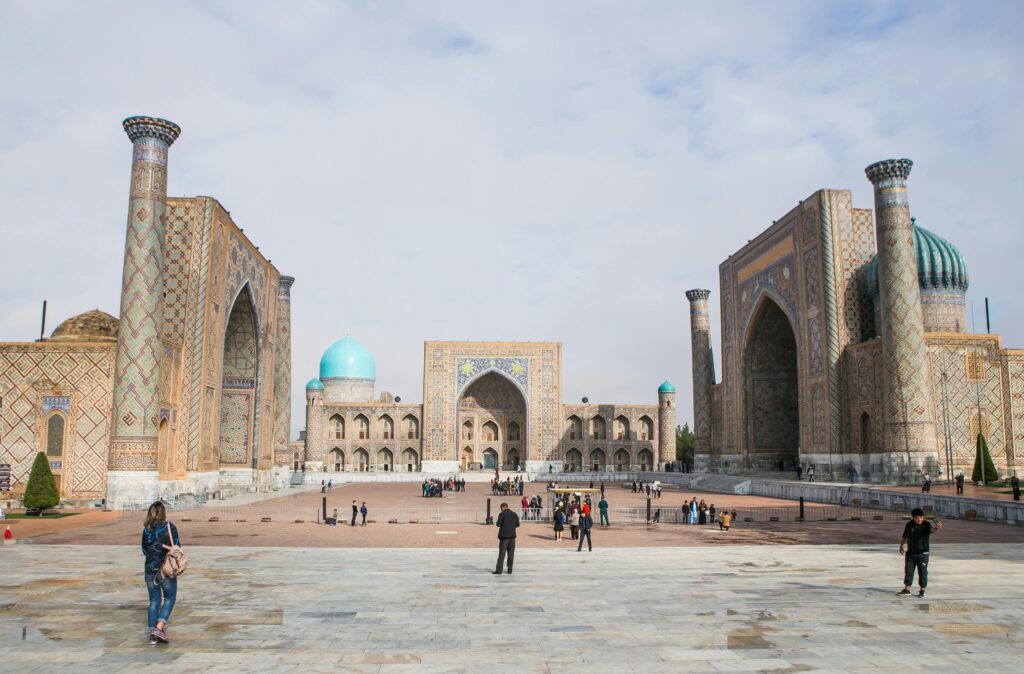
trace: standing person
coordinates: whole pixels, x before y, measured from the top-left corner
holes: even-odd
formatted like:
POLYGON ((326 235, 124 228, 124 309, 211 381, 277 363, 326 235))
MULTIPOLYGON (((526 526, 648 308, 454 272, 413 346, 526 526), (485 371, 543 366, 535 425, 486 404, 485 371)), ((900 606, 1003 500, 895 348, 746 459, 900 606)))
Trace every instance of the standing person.
POLYGON ((329 493, 332 489, 333 480, 331 479, 332 480, 328 480, 328 484, 327 485, 329 493))
POLYGON ((361 526, 366 526, 366 519, 368 512, 367 505, 366 507, 366 502, 362 502, 360 510, 361 518, 362 516, 361 526))
POLYGON ((707 503, 702 498, 698 506, 699 520, 699 524, 703 525, 707 523, 707 503))
POLYGON ((962 471, 957 474, 955 481, 956 481, 956 494, 961 496, 964 492, 964 487, 965 477, 962 471))
POLYGON ((528 519, 529 500, 524 496, 521 501, 522 513, 523 520, 528 519))
POLYGON ((582 515, 579 520, 579 542, 577 551, 581 551, 584 537, 586 538, 588 546, 588 551, 592 551, 592 545, 591 532, 594 524, 588 508, 584 507, 582 515))
POLYGON ((815 470, 814 464, 810 464, 812 465, 809 465, 807 473, 808 473, 809 482, 814 482, 815 470))
POLYGON ((1013 499, 1015 501, 1021 501, 1021 496, 1020 481, 1016 473, 1010 480, 1011 487, 1013 499))
POLYGON ((604 497, 602 493, 602 497, 598 504, 599 511, 600 517, 600 524, 603 526, 609 526, 608 509, 608 504, 604 497))
POLYGON ((802 465, 798 464, 797 464, 795 469, 798 481, 802 481, 802 476, 803 470, 802 465))
POLYGON ((636 493, 637 491, 637 483, 635 479, 632 482, 632 493, 636 493))
POLYGON ((917 597, 925 598, 927 583, 927 569, 930 551, 930 535, 941 530, 941 522, 937 521, 933 524, 925 520, 924 511, 918 507, 912 510, 912 518, 905 526, 899 547, 900 554, 905 556, 904 588, 896 594, 900 596, 907 596, 911 594, 911 587, 916 569, 920 588, 917 597))
POLYGON ((512 574, 516 537, 516 530, 520 524, 519 518, 513 511, 509 510, 507 503, 501 503, 499 515, 495 522, 498 528, 499 552, 496 568, 492 573, 501 576, 503 564, 507 554, 507 573, 512 574))
POLYGON ((690 524, 693 525, 697 524, 697 520, 698 506, 696 498, 692 497, 690 504, 690 524))
POLYGON ((713 523, 717 521, 716 516, 716 509, 714 504, 712 502, 709 509, 709 522, 713 524, 713 523))
POLYGON ((930 475, 925 475, 922 485, 922 493, 930 493, 931 483, 930 475))
POLYGON ((322 494, 326 492, 326 481, 324 480, 322 480, 321 487, 321 492, 322 494))
POLYGON ((562 541, 562 533, 564 530, 564 514, 560 510, 556 510, 554 514, 554 535, 556 541, 562 541))
POLYGON ((352 512, 351 525, 352 527, 356 526, 356 520, 358 513, 359 509, 355 500, 352 500, 352 512))
POLYGON ((579 526, 580 518, 579 511, 573 506, 571 506, 569 512, 569 522, 571 534, 571 539, 576 540, 579 536, 579 526))
POLYGON ((605 484, 603 480, 602 480, 600 484, 601 497, 604 498, 605 494, 605 484))
POLYGON ((166 510, 163 502, 155 501, 148 509, 141 538, 142 553, 145 557, 144 568, 144 576, 149 598, 148 618, 149 636, 149 645, 155 645, 159 642, 167 643, 168 639, 165 629, 176 600, 177 578, 167 578, 162 575, 161 569, 172 540, 174 545, 180 545, 180 538, 176 526, 166 520, 166 510))

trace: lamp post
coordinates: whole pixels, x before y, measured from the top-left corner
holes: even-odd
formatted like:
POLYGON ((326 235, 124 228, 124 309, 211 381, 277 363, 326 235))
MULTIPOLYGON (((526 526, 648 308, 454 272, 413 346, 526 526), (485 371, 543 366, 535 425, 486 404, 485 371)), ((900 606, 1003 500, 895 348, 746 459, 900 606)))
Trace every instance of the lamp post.
POLYGON ((949 427, 948 401, 947 384, 948 378, 947 365, 949 353, 944 361, 941 382, 941 389, 943 409, 943 421, 946 459, 947 477, 947 484, 952 486, 952 462, 951 439, 949 427))

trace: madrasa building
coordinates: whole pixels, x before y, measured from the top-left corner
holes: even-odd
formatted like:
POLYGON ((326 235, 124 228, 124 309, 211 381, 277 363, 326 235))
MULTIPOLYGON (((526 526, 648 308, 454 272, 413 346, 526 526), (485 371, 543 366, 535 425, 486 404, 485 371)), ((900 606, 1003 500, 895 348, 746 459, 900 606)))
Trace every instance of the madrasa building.
POLYGON ((46 453, 63 502, 83 502, 107 498, 109 505, 147 505, 157 498, 170 499, 177 495, 268 489, 275 462, 287 464, 290 411, 290 277, 282 276, 240 229, 217 200, 210 197, 166 197, 168 152, 181 130, 172 122, 152 117, 130 117, 122 125, 132 143, 132 162, 119 318, 95 309, 69 319, 39 341, 0 343, 0 464, 10 465, 14 494, 23 489, 36 453, 46 453))
POLYGON ((294 470, 305 470, 305 481, 357 479, 364 476, 335 474, 375 473, 376 480, 391 472, 442 475, 522 469, 532 474, 565 471, 650 471, 675 458, 676 390, 667 380, 657 389, 657 405, 635 405, 583 403, 570 405, 562 401, 562 347, 561 343, 427 341, 423 348, 423 404, 406 404, 387 392, 375 394, 376 364, 368 349, 349 335, 330 346, 321 357, 318 376, 306 385, 306 429, 302 451, 293 454, 294 470))
POLYGON ((978 433, 984 435, 1000 475, 1013 474, 1024 456, 1024 350, 1005 349, 998 334, 969 334, 965 298, 969 282, 966 262, 955 245, 918 224, 911 215, 906 184, 913 162, 903 159, 872 163, 865 171, 874 188, 875 210, 853 208, 850 190, 819 189, 719 265, 721 324, 722 379, 716 381, 709 330, 708 289, 689 290, 697 468, 710 471, 788 470, 798 463, 817 472, 875 482, 911 481, 950 470, 971 476, 978 433))

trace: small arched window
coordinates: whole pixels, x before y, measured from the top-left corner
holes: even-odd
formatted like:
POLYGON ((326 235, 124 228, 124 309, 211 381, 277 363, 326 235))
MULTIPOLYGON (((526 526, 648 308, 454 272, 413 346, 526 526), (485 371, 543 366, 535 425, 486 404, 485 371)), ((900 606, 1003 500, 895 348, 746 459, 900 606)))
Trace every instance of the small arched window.
POLYGON ((64 418, 61 414, 55 413, 48 419, 46 427, 46 454, 50 457, 62 457, 63 453, 65 436, 65 422, 64 418))

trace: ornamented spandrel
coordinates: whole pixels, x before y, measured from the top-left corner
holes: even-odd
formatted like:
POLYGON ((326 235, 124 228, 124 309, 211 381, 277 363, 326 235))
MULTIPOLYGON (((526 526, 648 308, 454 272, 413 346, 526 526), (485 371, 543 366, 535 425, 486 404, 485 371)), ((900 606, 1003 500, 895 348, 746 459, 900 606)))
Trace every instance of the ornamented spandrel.
POLYGON ((912 165, 910 160, 898 159, 879 162, 868 167, 865 171, 875 190, 876 237, 878 246, 881 312, 883 325, 882 340, 884 450, 888 452, 936 452, 935 408, 927 348, 924 337, 924 323, 906 184, 912 165))
POLYGON ((163 332, 163 247, 166 192, 167 152, 181 130, 173 123, 150 117, 134 117, 124 120, 125 131, 133 142, 133 158, 121 296, 120 315, 111 418, 111 439, 109 466, 111 470, 156 470, 156 440, 160 403, 159 398, 161 339, 163 332))

